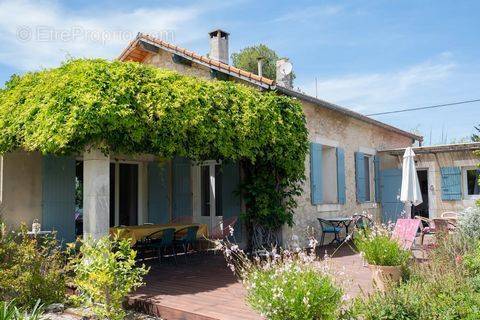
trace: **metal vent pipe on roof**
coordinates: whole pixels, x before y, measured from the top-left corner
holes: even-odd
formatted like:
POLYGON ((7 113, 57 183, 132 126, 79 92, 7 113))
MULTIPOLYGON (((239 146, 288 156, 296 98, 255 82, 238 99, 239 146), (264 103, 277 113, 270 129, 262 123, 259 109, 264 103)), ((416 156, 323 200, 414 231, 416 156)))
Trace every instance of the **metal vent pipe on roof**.
POLYGON ((261 57, 257 59, 258 67, 258 76, 262 77, 263 75, 263 58, 261 57))

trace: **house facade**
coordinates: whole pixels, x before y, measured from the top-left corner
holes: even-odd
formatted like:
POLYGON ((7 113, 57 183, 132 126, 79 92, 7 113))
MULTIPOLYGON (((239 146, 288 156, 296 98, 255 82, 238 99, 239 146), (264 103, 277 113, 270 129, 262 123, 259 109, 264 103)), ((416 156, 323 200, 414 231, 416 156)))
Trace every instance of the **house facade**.
MULTIPOLYGON (((118 155, 103 155, 94 150, 75 157, 54 157, 20 151, 3 156, 1 194, 5 220, 12 226, 24 221, 28 225, 37 218, 45 229, 56 229, 64 240, 71 240, 83 231, 91 233, 105 233, 106 227, 152 223, 165 223, 183 216, 191 216, 193 221, 207 224, 210 229, 227 217, 238 216, 245 209, 243 201, 234 192, 241 180, 242 172, 239 164, 225 164, 215 159, 201 163, 194 163, 188 159, 178 158, 168 160, 149 155, 128 156, 118 155), (101 203, 110 204, 103 209, 101 203)), ((119 60, 139 62, 173 70, 184 74, 211 80, 215 79, 240 82, 263 90, 273 90, 296 99, 302 103, 309 135, 310 153, 305 162, 306 179, 303 185, 303 192, 298 201, 293 227, 283 227, 282 241, 287 244, 294 234, 304 239, 308 228, 319 229, 318 217, 346 216, 366 212, 380 220, 382 213, 381 199, 382 191, 381 175, 383 150, 401 149, 421 141, 421 137, 372 119, 347 109, 293 90, 288 78, 272 80, 228 65, 228 48, 229 34, 220 29, 209 33, 210 55, 206 57, 140 33, 120 55, 119 60)), ((246 239, 240 222, 236 231, 239 239, 246 239)))

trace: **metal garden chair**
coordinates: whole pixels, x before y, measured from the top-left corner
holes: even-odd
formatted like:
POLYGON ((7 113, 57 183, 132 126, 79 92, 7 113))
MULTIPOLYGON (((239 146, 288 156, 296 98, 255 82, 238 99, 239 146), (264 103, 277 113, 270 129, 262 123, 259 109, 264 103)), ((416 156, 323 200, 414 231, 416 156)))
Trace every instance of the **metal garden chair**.
POLYGON ((325 235, 328 234, 334 234, 334 239, 329 243, 331 244, 335 242, 339 243, 341 242, 340 237, 340 233, 342 229, 341 227, 337 226, 336 226, 331 222, 327 220, 320 218, 318 218, 322 231, 321 239, 320 242, 320 246, 324 246, 325 235))
POLYGON ((160 261, 165 254, 167 249, 171 247, 173 257, 174 257, 175 264, 177 263, 176 258, 176 253, 174 239, 175 232, 175 228, 168 228, 166 229, 160 230, 153 233, 146 237, 143 245, 148 249, 152 249, 157 252, 160 261))
MULTIPOLYGON (((187 233, 186 231, 186 235, 185 235, 178 240, 175 240, 174 244, 182 246, 184 251, 185 261, 187 264, 187 258, 188 248, 190 247, 193 249, 194 246, 197 241, 197 235, 199 227, 200 226, 191 226, 186 228, 187 233)), ((185 230, 185 229, 180 230, 176 232, 178 233, 180 231, 185 230)))
POLYGON ((434 235, 436 231, 435 224, 433 220, 420 216, 416 216, 413 218, 420 220, 421 222, 421 228, 420 226, 421 232, 420 245, 423 246, 425 236, 428 235, 434 235))

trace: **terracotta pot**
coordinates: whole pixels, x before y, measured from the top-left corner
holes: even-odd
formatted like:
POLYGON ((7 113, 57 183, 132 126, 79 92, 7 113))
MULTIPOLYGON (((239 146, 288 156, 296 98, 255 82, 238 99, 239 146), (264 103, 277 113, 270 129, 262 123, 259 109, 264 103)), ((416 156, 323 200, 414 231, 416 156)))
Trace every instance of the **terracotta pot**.
POLYGON ((400 281, 402 277, 402 266, 384 266, 370 265, 368 266, 372 273, 372 278, 374 286, 381 291, 385 291, 391 284, 396 283, 400 281))

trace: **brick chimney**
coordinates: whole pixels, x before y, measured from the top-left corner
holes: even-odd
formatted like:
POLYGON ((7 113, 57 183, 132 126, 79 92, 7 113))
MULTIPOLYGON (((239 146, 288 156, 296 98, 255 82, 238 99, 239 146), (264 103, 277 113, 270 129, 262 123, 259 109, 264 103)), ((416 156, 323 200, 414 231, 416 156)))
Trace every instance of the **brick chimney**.
POLYGON ((209 32, 210 42, 210 49, 209 58, 222 62, 229 65, 229 45, 228 43, 229 33, 219 29, 209 32))

